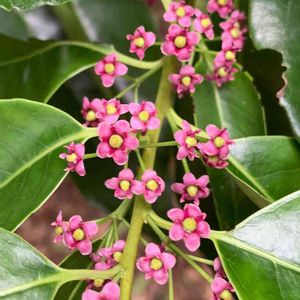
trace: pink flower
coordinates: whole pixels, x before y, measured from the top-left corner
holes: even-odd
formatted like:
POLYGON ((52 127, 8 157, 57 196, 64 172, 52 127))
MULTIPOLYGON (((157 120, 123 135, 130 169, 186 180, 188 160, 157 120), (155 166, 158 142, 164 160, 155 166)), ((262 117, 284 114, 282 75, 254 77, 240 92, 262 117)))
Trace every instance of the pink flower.
POLYGON ((222 86, 222 84, 226 83, 226 82, 234 80, 234 76, 233 76, 238 70, 235 68, 230 64, 226 64, 222 66, 220 66, 219 67, 218 62, 214 61, 214 68, 213 75, 207 77, 208 80, 212 80, 216 82, 216 84, 218 87, 222 86))
POLYGON ((195 91, 195 84, 199 84, 203 81, 203 77, 199 74, 195 74, 195 69, 191 66, 187 65, 183 65, 185 66, 182 66, 179 72, 179 74, 171 74, 169 77, 170 82, 175 86, 176 86, 177 93, 178 93, 180 97, 185 93, 189 92, 190 93, 194 93, 195 91))
POLYGON ((98 227, 96 223, 92 221, 88 222, 83 222, 81 216, 75 215, 70 218, 66 230, 65 230, 63 242, 68 248, 72 250, 76 248, 79 250, 82 255, 89 255, 92 251, 92 245, 91 238, 95 236, 98 231, 98 227))
POLYGON ((218 257, 214 259, 213 264, 213 268, 215 272, 216 272, 215 277, 219 277, 226 278, 226 275, 222 265, 221 261, 219 257, 218 257))
POLYGON ((136 263, 137 267, 140 271, 145 273, 145 279, 147 280, 153 278, 158 284, 163 285, 168 282, 168 270, 173 268, 176 264, 176 260, 175 256, 169 253, 164 251, 161 247, 153 243, 148 243, 146 247, 145 252, 146 256, 138 259, 136 263))
POLYGON ((209 13, 217 12, 221 18, 226 18, 228 15, 233 9, 234 8, 232 0, 209 0, 208 4, 207 5, 207 9, 209 13))
POLYGON ((181 1, 179 2, 171 2, 169 5, 168 10, 164 13, 163 17, 165 21, 170 22, 178 22, 180 26, 186 27, 190 27, 192 22, 192 18, 194 14, 194 8, 188 5, 185 5, 185 1, 181 1))
POLYGON ((208 238, 210 234, 210 228, 208 223, 204 221, 206 214, 201 212, 200 208, 193 204, 186 204, 183 209, 175 208, 169 210, 167 214, 169 218, 174 222, 169 232, 170 239, 174 241, 178 241, 183 239, 184 243, 188 250, 192 251, 196 251, 200 246, 200 238, 208 238))
POLYGON ((62 153, 58 156, 62 159, 65 159, 68 163, 68 165, 66 169, 65 167, 65 171, 71 171, 71 172, 75 171, 78 175, 83 176, 85 176, 86 173, 83 160, 84 160, 85 148, 84 144, 79 143, 77 144, 72 143, 67 146, 64 147, 67 149, 67 153, 62 153))
POLYGON ((113 158, 114 162, 119 165, 124 165, 128 160, 128 151, 137 149, 139 145, 138 139, 134 136, 130 134, 131 130, 130 126, 128 122, 124 120, 120 120, 113 124, 108 124, 103 122, 98 125, 98 130, 100 142, 97 148, 97 155, 101 158, 113 158))
POLYGON ((84 124, 85 126, 96 127, 97 127, 100 121, 97 116, 97 114, 100 108, 101 103, 99 99, 94 99, 90 102, 88 98, 86 97, 83 98, 83 103, 81 113, 86 122, 84 124))
POLYGON ((233 63, 236 62, 236 51, 232 50, 223 50, 219 52, 218 53, 214 60, 214 65, 215 69, 218 69, 225 66, 226 67, 232 67, 233 63))
POLYGON ((165 188, 165 184, 161 177, 160 178, 154 170, 145 170, 143 174, 141 179, 144 186, 144 192, 143 194, 145 201, 151 204, 155 202, 160 195, 164 192, 165 188))
POLYGON ((55 237, 53 242, 55 243, 63 241, 63 239, 64 229, 66 225, 62 218, 62 211, 60 210, 57 216, 56 221, 51 223, 51 226, 54 227, 55 231, 56 237, 55 237))
POLYGON ((117 55, 115 54, 110 54, 105 57, 95 65, 95 73, 101 77, 102 83, 104 87, 111 87, 114 83, 116 77, 125 75, 127 73, 128 69, 126 65, 117 61, 117 55))
POLYGON ((195 15, 196 17, 194 21, 194 27, 196 31, 206 35, 205 36, 210 40, 212 40, 214 37, 213 24, 209 16, 198 9, 195 9, 195 15))
POLYGON ((134 175, 131 169, 124 169, 119 172, 118 177, 114 177, 105 181, 105 185, 107 188, 115 190, 114 196, 119 199, 132 199, 133 195, 133 194, 138 195, 139 195, 143 194, 144 190, 143 184, 139 181, 134 179, 134 175))
POLYGON ((156 39, 156 35, 152 32, 146 32, 144 26, 139 26, 135 31, 133 35, 127 35, 127 40, 131 41, 130 46, 130 53, 136 53, 136 54, 139 58, 141 61, 143 59, 145 55, 145 51, 155 43, 156 39))
POLYGON ((195 157, 199 157, 199 156, 196 152, 198 142, 196 136, 201 131, 200 129, 196 130, 193 130, 189 123, 183 119, 182 124, 182 130, 179 130, 175 132, 174 137, 176 141, 179 145, 179 149, 176 158, 178 159, 176 160, 181 160, 187 157, 191 160, 194 160, 195 157))
POLYGON ((147 101, 142 101, 140 104, 136 103, 130 103, 129 106, 129 111, 132 115, 132 116, 130 120, 131 127, 136 130, 140 130, 144 133, 148 130, 152 130, 157 129, 160 125, 160 120, 156 117, 157 115, 157 111, 155 106, 153 102, 147 101))
POLYGON ((211 284, 211 288, 213 293, 213 298, 212 296, 211 300, 221 300, 223 299, 228 300, 232 300, 234 299, 231 293, 234 292, 234 289, 230 283, 224 279, 220 277, 215 277, 212 282, 211 284))
POLYGON ((189 60, 192 52, 194 51, 194 47, 198 44, 200 39, 198 33, 189 30, 185 28, 183 28, 176 24, 172 24, 169 28, 166 36, 166 40, 161 46, 161 50, 163 54, 168 56, 172 55, 176 56, 178 60, 183 62, 189 60))
POLYGON ((100 292, 95 291, 91 289, 87 289, 83 292, 81 300, 119 300, 120 298, 120 288, 117 283, 113 282, 114 281, 110 281, 105 284, 100 292))
POLYGON ((108 124, 112 124, 116 122, 119 119, 120 115, 121 115, 128 112, 128 105, 126 104, 121 104, 119 100, 115 99, 105 100, 107 99, 101 99, 99 107, 97 114, 98 119, 102 122, 104 122, 108 124))
POLYGON ((209 177, 206 175, 202 176, 197 179, 192 173, 186 173, 183 177, 183 183, 175 183, 171 185, 171 189, 175 192, 181 195, 180 201, 181 203, 187 201, 193 201, 195 205, 199 205, 199 199, 208 197, 208 196, 210 192, 209 188, 207 186, 209 182, 209 177))

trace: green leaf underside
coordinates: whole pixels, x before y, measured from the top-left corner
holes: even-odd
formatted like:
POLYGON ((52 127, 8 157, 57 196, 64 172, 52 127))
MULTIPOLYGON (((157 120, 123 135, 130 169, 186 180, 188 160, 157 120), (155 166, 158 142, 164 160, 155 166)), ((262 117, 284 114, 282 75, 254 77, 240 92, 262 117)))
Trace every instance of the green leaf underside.
POLYGON ((298 232, 300 232, 299 213, 300 207, 300 192, 297 191, 259 211, 241 223, 231 232, 222 232, 213 234, 213 239, 229 279, 233 283, 240 300, 257 300, 276 299, 291 300, 300 299, 299 292, 297 288, 300 284, 300 243, 298 237, 298 232))
POLYGON ((285 80, 286 87, 279 93, 280 103, 285 109, 289 118, 293 129, 299 141, 300 137, 300 105, 299 100, 300 88, 299 84, 300 72, 300 30, 299 26, 300 5, 300 1, 296 0, 276 0, 272 1, 266 0, 250 0, 250 26, 251 36, 257 49, 272 49, 282 53, 283 60, 283 64, 287 69, 283 76, 285 80))
POLYGON ((64 3, 71 1, 69 0, 0 0, 0 6, 4 9, 9 11, 13 9, 20 10, 24 11, 33 9, 41 6, 48 5, 60 5, 64 3))

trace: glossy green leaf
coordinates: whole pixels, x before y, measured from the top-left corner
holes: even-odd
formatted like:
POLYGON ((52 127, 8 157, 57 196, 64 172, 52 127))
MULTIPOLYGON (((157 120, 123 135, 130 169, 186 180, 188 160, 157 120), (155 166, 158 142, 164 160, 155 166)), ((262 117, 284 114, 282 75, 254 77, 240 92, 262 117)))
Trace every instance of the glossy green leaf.
POLYGON ((38 208, 50 195, 65 176, 64 168, 66 164, 58 158, 58 154, 64 151, 62 147, 74 140, 84 140, 94 135, 94 131, 84 127, 68 115, 61 111, 50 106, 26 100, 17 99, 0 101, 0 127, 2 131, 0 138, 0 226, 11 230, 16 228, 27 216, 38 208))
POLYGON ((280 104, 285 108, 297 138, 300 139, 300 107, 299 98, 300 88, 299 84, 300 70, 300 60, 299 56, 300 48, 300 30, 299 25, 300 5, 300 1, 296 0, 276 0, 272 1, 268 0, 250 0, 250 30, 253 41, 257 49, 272 49, 281 53, 283 58, 283 64, 287 69, 283 75, 285 82, 285 86, 278 94, 280 100, 280 104))
POLYGON ((21 11, 29 10, 45 5, 60 5, 69 1, 71 0, 0 0, 0 7, 4 9, 9 11, 14 9, 17 10, 23 10, 21 11))
POLYGON ((212 238, 221 259, 227 275, 232 283, 240 300, 264 300, 268 299, 285 300, 292 300, 299 299, 300 271, 299 239, 297 234, 300 230, 299 216, 300 204, 300 192, 298 191, 278 201, 259 211, 241 223, 232 232, 213 232, 212 238))

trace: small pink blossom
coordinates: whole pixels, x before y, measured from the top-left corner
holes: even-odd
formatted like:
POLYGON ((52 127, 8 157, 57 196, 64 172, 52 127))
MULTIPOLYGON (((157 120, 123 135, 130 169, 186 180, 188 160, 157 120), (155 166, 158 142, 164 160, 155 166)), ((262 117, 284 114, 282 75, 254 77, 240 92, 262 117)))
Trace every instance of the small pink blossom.
POLYGON ((81 300, 119 300, 120 298, 120 288, 118 284, 112 281, 109 281, 104 285, 100 292, 95 291, 91 289, 87 289, 83 292, 81 300))
POLYGON ((237 62, 236 61, 236 51, 232 50, 223 50, 219 52, 218 53, 214 60, 214 68, 217 69, 218 69, 225 66, 228 67, 232 67, 233 63, 237 62))
POLYGON ((195 9, 195 15, 196 17, 194 21, 194 27, 196 31, 206 35, 205 36, 210 40, 213 40, 214 38, 213 24, 209 16, 198 9, 195 9))
POLYGON ((155 43, 156 39, 156 35, 152 32, 146 32, 144 26, 139 26, 135 31, 133 35, 127 35, 127 40, 131 41, 130 42, 130 53, 136 53, 140 60, 144 59, 145 53, 145 51, 155 43))
POLYGON ((194 9, 190 5, 186 5, 184 0, 179 2, 171 2, 166 12, 164 13, 163 17, 165 21, 170 22, 178 22, 180 26, 186 27, 190 27, 192 22, 192 18, 194 14, 194 9))
POLYGON ((97 148, 97 155, 101 158, 113 158, 114 162, 119 165, 124 165, 128 160, 128 153, 130 150, 134 150, 138 148, 139 142, 137 138, 131 134, 131 130, 130 126, 128 122, 124 120, 120 120, 113 124, 108 124, 103 122, 98 125, 98 130, 100 142, 97 148))
POLYGON ((66 225, 64 221, 63 222, 62 211, 60 210, 57 216, 56 221, 51 223, 51 226, 54 227, 55 232, 56 236, 53 241, 55 243, 62 242, 63 240, 64 228, 66 228, 66 225))
POLYGON ((193 52, 195 47, 199 42, 200 38, 197 32, 190 31, 185 28, 183 28, 176 24, 172 24, 169 28, 166 36, 166 40, 161 46, 161 50, 163 54, 168 56, 172 55, 176 56, 178 60, 183 62, 189 60, 192 52, 193 52))
POLYGON ((97 127, 100 121, 97 116, 97 114, 100 108, 101 103, 100 99, 94 99, 90 102, 88 98, 84 96, 83 101, 81 113, 85 121, 84 125, 87 126, 93 127, 97 127))
POLYGON ((130 103, 129 106, 129 111, 132 115, 130 122, 131 126, 133 129, 142 131, 142 133, 144 133, 148 130, 152 130, 157 129, 160 125, 160 120, 156 117, 157 115, 157 111, 156 109, 155 104, 149 101, 142 101, 140 104, 136 103, 130 103))
POLYGON ((234 75, 238 70, 231 65, 233 64, 226 64, 220 67, 216 61, 214 61, 214 68, 213 75, 209 76, 207 76, 207 79, 215 82, 218 87, 219 87, 223 86, 221 85, 229 81, 233 81, 234 79, 234 75))
POLYGON ((211 284, 211 288, 213 293, 213 298, 212 296, 211 300, 220 300, 224 299, 228 300, 232 300, 234 299, 231 293, 235 292, 234 291, 234 289, 230 283, 224 279, 220 277, 215 277, 212 282, 211 284))
POLYGON ((180 201, 181 203, 187 201, 189 201, 187 202, 193 201, 195 205, 199 205, 199 199, 205 198, 209 196, 210 191, 208 187, 207 186, 209 182, 209 178, 206 174, 202 176, 197 179, 192 173, 186 173, 183 177, 183 183, 175 183, 171 185, 171 189, 175 192, 181 195, 180 201))
POLYGON ((222 265, 221 261, 219 257, 216 257, 213 262, 213 268, 215 272, 216 272, 215 277, 219 277, 226 278, 226 275, 222 265))
POLYGON ((163 248, 153 243, 148 243, 146 247, 145 252, 146 256, 139 258, 136 263, 137 267, 140 271, 145 273, 145 279, 147 280, 153 278, 158 284, 163 285, 167 283, 168 279, 168 270, 173 268, 176 264, 176 260, 175 256, 169 253, 164 251, 163 248))
POLYGON ((96 235, 98 231, 98 227, 96 222, 91 221, 87 222, 83 222, 81 216, 75 215, 70 218, 66 230, 65 230, 63 242, 68 248, 72 250, 76 248, 79 250, 82 255, 87 255, 91 254, 92 250, 92 244, 91 239, 96 235))
POLYGON ((85 148, 84 144, 79 143, 77 144, 72 143, 67 146, 64 147, 67 149, 67 153, 62 153, 58 156, 62 159, 65 159, 68 163, 68 165, 66 169, 65 167, 65 171, 71 171, 71 172, 75 171, 78 175, 83 176, 85 176, 86 173, 83 160, 84 160, 85 148))
POLYGON ((134 175, 131 169, 124 169, 119 172, 118 177, 114 177, 105 181, 105 186, 110 189, 115 190, 114 196, 119 199, 132 199, 133 195, 139 195, 143 194, 144 190, 143 185, 140 181, 134 179, 134 175))
POLYGON ((151 204, 155 202, 160 195, 164 192, 165 188, 165 184, 162 178, 158 176, 156 172, 153 170, 145 170, 142 176, 142 182, 144 186, 144 192, 143 194, 145 201, 151 204))
POLYGON ((207 5, 207 9, 209 13, 217 12, 221 18, 226 18, 231 11, 232 11, 234 7, 233 2, 232 0, 209 0, 208 4, 207 5))
POLYGON ((105 100, 107 99, 101 99, 98 112, 97 113, 97 118, 102 122, 104 122, 108 124, 112 124, 116 122, 119 119, 120 115, 124 114, 128 112, 128 105, 126 104, 121 104, 119 100, 115 99, 105 100))
POLYGON ((179 74, 171 74, 169 77, 170 82, 176 87, 177 92, 181 98, 183 94, 188 92, 192 94, 193 93, 195 92, 195 86, 196 84, 200 84, 203 80, 203 78, 200 74, 196 74, 195 71, 194 67, 187 65, 183 65, 185 66, 182 66, 179 72, 179 74))
POLYGON ((194 160, 195 157, 199 157, 199 156, 196 152, 198 142, 196 136, 196 135, 202 131, 199 129, 195 130, 194 131, 188 122, 184 120, 182 122, 182 130, 179 130, 175 132, 174 137, 176 141, 179 145, 179 149, 176 158, 178 159, 176 160, 181 160, 187 157, 188 157, 189 160, 194 160))
POLYGON ((123 76, 127 73, 128 69, 126 65, 122 63, 118 62, 116 54, 110 54, 105 57, 95 65, 95 73, 101 77, 102 83, 104 87, 110 87, 114 84, 115 78, 119 76, 123 76))
POLYGON ((169 218, 174 222, 169 232, 169 236, 171 240, 176 241, 183 240, 185 245, 188 250, 192 251, 196 251, 200 246, 200 238, 208 238, 210 234, 210 227, 208 223, 204 221, 206 217, 206 214, 201 212, 200 208, 193 204, 186 204, 183 209, 175 208, 169 210, 167 214, 169 218))

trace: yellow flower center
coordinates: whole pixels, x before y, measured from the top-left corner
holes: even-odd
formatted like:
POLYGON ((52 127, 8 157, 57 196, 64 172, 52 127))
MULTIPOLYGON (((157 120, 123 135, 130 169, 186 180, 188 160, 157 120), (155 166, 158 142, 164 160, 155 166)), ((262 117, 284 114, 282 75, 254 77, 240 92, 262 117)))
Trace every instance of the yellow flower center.
POLYGON ((184 17, 185 15, 185 11, 184 7, 179 7, 176 11, 176 16, 180 17, 184 17))
POLYGON ((103 279, 96 279, 93 281, 93 285, 97 288, 103 287, 102 286, 105 280, 103 279))
POLYGON ((224 6, 227 5, 228 0, 219 0, 217 1, 220 6, 224 6))
POLYGON ((191 185, 187 187, 187 192, 190 197, 195 197, 197 195, 198 191, 198 187, 195 186, 195 185, 191 185))
POLYGON ((191 77, 189 76, 184 76, 181 80, 182 84, 185 86, 189 86, 191 83, 191 77))
POLYGON ((196 229, 197 225, 197 224, 194 218, 188 217, 190 218, 187 218, 183 221, 182 226, 183 224, 183 229, 187 232, 192 232, 196 229))
POLYGON ((121 180, 119 186, 120 184, 120 188, 124 191, 128 191, 129 189, 131 184, 130 181, 126 180, 121 180))
POLYGON ((225 59, 231 61, 233 61, 235 58, 235 53, 229 50, 227 51, 226 51, 225 55, 225 59))
POLYGON ((140 48, 144 47, 145 43, 145 42, 144 38, 140 37, 138 39, 137 37, 134 41, 135 45, 139 48, 140 48))
POLYGON ((205 18, 201 20, 201 25, 204 27, 202 28, 206 28, 210 26, 211 24, 211 20, 209 18, 205 18))
POLYGON ((120 262, 122 254, 122 252, 118 251, 114 253, 113 256, 114 260, 118 263, 120 262))
POLYGON ((224 146, 225 145, 225 141, 224 139, 220 137, 216 137, 214 141, 215 146, 218 148, 220 148, 224 146))
POLYGON ((118 149, 116 148, 120 148, 120 147, 123 143, 123 139, 120 135, 114 134, 109 138, 109 145, 113 148, 118 149))
POLYGON ((218 76, 223 77, 227 76, 229 74, 225 71, 224 67, 222 67, 218 69, 218 76))
POLYGON ((176 37, 174 42, 176 47, 178 48, 182 48, 186 46, 187 41, 185 37, 183 36, 178 36, 176 37))
POLYGON ((117 110, 115 106, 111 104, 109 104, 106 106, 106 110, 107 114, 111 115, 115 113, 116 113, 117 110))
POLYGON ((240 36, 240 32, 239 28, 234 28, 230 30, 230 33, 233 38, 238 38, 240 36))
POLYGON ((91 110, 87 113, 86 118, 86 120, 90 122, 96 120, 96 113, 92 110, 91 110))
POLYGON ((232 295, 228 290, 224 290, 220 295, 220 299, 225 300, 232 300, 233 298, 232 299, 232 295))
POLYGON ((158 188, 158 185, 156 181, 152 179, 150 180, 146 183, 146 186, 149 190, 154 191, 158 188))
POLYGON ((73 153, 69 155, 67 155, 66 160, 71 163, 74 163, 76 161, 77 157, 78 156, 74 153, 73 153))
POLYGON ((141 111, 138 115, 139 119, 144 122, 148 121, 150 117, 149 113, 146 111, 141 111))
POLYGON ((85 235, 83 230, 79 228, 77 229, 73 232, 73 238, 77 241, 82 241, 84 239, 85 235))
POLYGON ((157 258, 153 258, 150 263, 150 266, 152 270, 158 270, 162 268, 163 264, 161 260, 157 258))
POLYGON ((188 136, 187 138, 186 136, 185 142, 189 147, 193 147, 197 145, 197 141, 196 138, 188 136))
POLYGON ((109 63, 105 64, 105 65, 104 69, 107 74, 110 74, 114 72, 115 71, 115 67, 112 63, 109 63))
POLYGON ((56 235, 60 235, 63 234, 64 231, 62 227, 61 226, 57 226, 56 228, 55 226, 55 231, 56 235))

